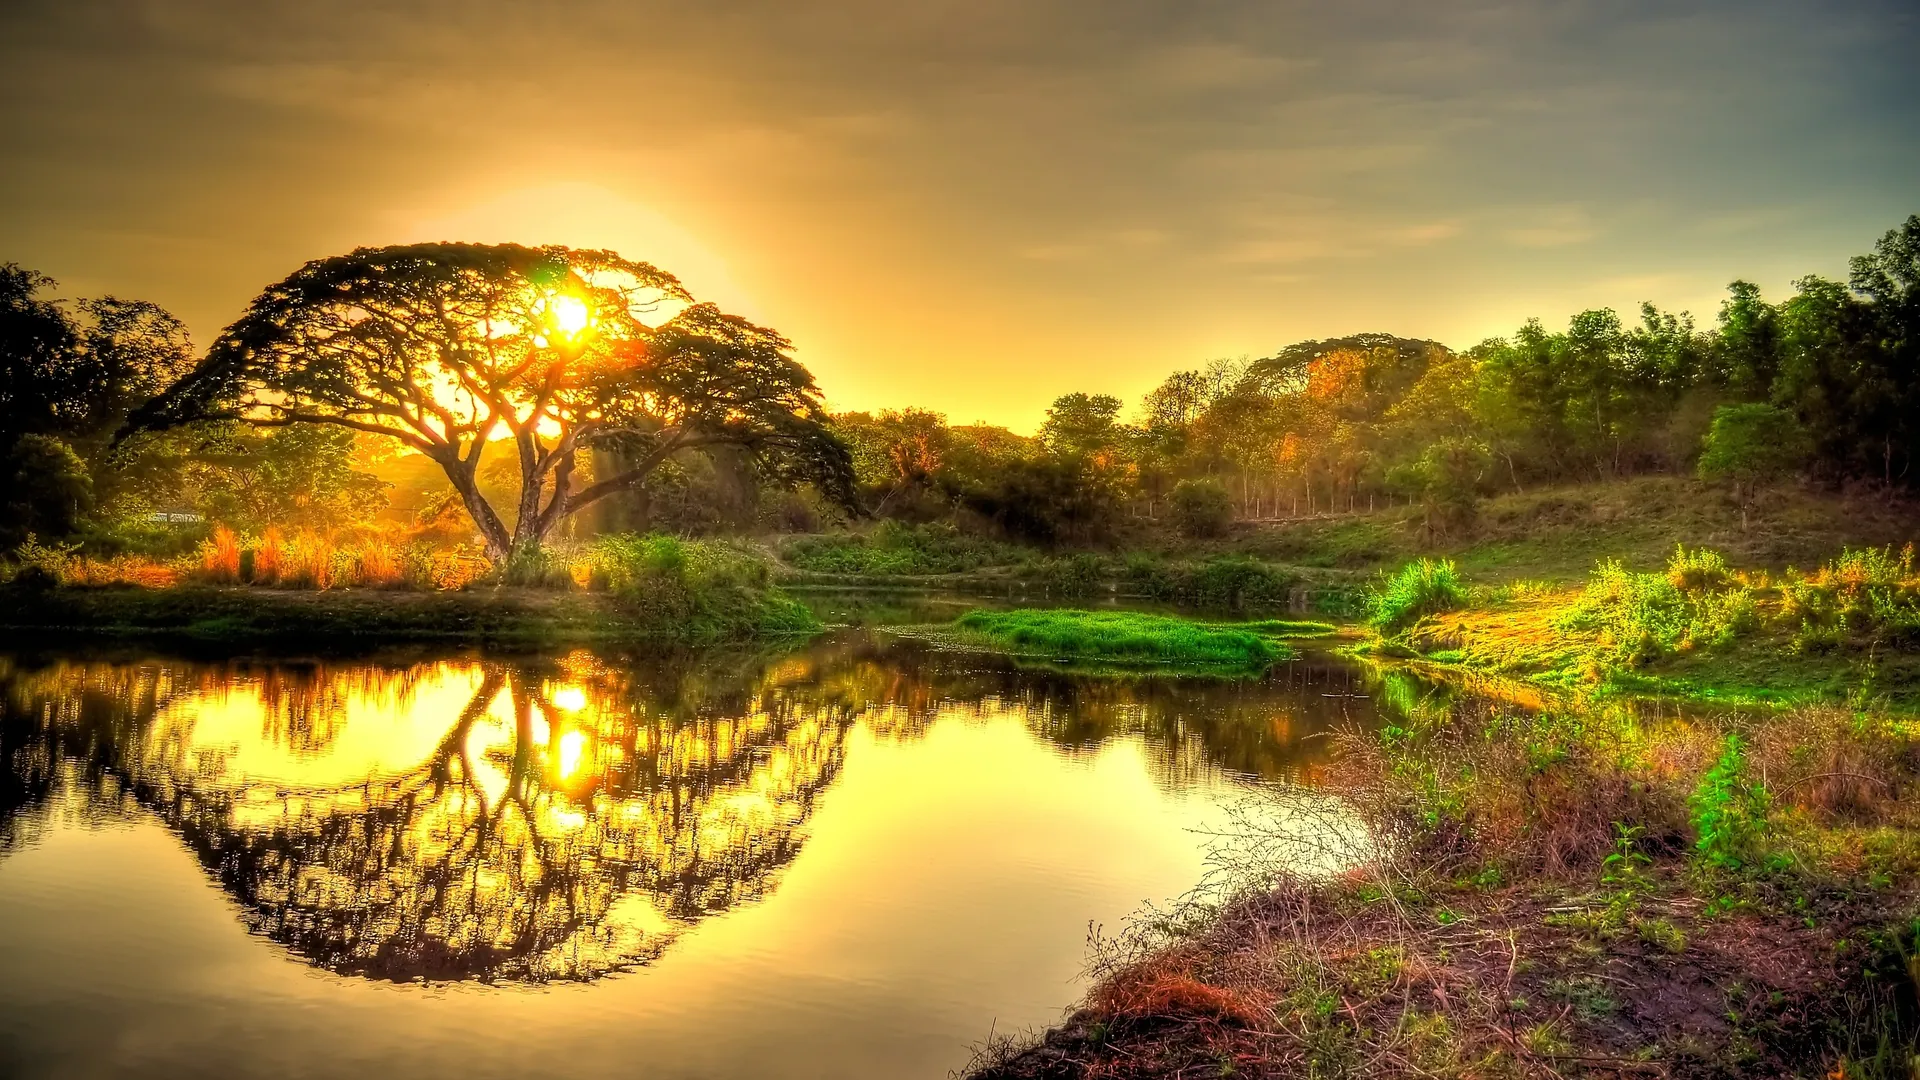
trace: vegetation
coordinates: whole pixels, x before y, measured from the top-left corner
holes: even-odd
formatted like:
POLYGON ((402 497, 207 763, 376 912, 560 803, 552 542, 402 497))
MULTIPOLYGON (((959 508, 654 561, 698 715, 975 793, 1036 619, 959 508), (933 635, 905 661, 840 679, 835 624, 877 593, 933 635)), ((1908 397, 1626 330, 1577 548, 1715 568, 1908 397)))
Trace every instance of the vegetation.
POLYGON ((1261 811, 1249 809, 1221 852, 1223 874, 1173 909, 1151 912, 1095 952, 1096 983, 1079 1012, 1039 1040, 986 1046, 971 1075, 983 1078, 1269 1074, 1318 1076, 1743 1075, 1906 1076, 1920 1039, 1914 966, 1920 873, 1920 757, 1911 726, 1872 711, 1819 707, 1748 720, 1658 717, 1616 704, 1534 710, 1482 696, 1459 698, 1381 668, 1373 696, 1397 709, 1384 729, 1344 733, 1324 782, 1337 803, 1290 799, 1274 810, 1291 821, 1320 814, 1317 830, 1281 829, 1261 811))
POLYGON ((1050 543, 1104 541, 1136 523, 1168 521, 1187 532, 1211 532, 1212 515, 1196 530, 1191 503, 1200 489, 1225 491, 1236 518, 1261 521, 1354 513, 1395 502, 1419 511, 1422 538, 1432 544, 1470 526, 1483 500, 1500 493, 1650 474, 1700 475, 1732 483, 1738 500, 1749 506, 1760 488, 1799 473, 1828 484, 1871 483, 1883 489, 1910 489, 1920 476, 1912 466, 1920 441, 1920 343, 1920 215, 1887 232, 1872 252, 1854 259, 1848 283, 1802 277, 1793 296, 1773 305, 1750 282, 1733 282, 1712 330, 1698 329, 1690 316, 1643 307, 1635 325, 1608 309, 1580 312, 1559 332, 1532 321, 1511 334, 1458 352, 1437 342, 1371 334, 1293 344, 1270 356, 1175 373, 1144 398, 1130 424, 1118 398, 1080 393, 1059 397, 1035 439, 982 427, 952 427, 925 410, 837 416, 867 505, 876 513, 997 531, 1005 537, 1050 543))
POLYGON ((1171 664, 1194 667, 1256 669, 1292 655, 1288 647, 1268 637, 1280 623, 1255 624, 1251 626, 1202 623, 1186 619, 1130 612, 1056 609, 1024 610, 1006 611, 977 610, 963 615, 954 623, 956 639, 1024 655, 1115 663, 1171 664))
POLYGON ((177 631, 201 638, 322 640, 335 633, 366 640, 382 637, 544 641, 641 639, 693 645, 818 632, 820 624, 807 608, 775 588, 766 557, 746 547, 663 536, 609 536, 576 550, 528 549, 499 567, 474 554, 451 553, 425 545, 396 546, 377 536, 339 547, 315 531, 241 536, 221 527, 195 552, 163 564, 128 556, 102 562, 80 554, 71 546, 28 542, 0 584, 15 611, 3 621, 8 628, 92 629, 111 633, 148 634, 177 631))
POLYGON ((1460 580, 1456 565, 1450 561, 1423 559, 1403 567, 1399 572, 1384 579, 1370 597, 1368 625, 1384 634, 1391 634, 1404 629, 1424 616, 1457 609, 1466 602, 1466 591, 1460 580))
POLYGON ((269 425, 318 424, 394 439, 440 465, 496 561, 542 543, 568 516, 611 495, 634 488, 677 451, 725 444, 752 453, 767 475, 817 481, 833 492, 845 492, 850 471, 845 450, 827 429, 812 377, 786 354, 791 344, 772 331, 695 302, 671 274, 609 253, 498 245, 433 244, 371 249, 310 263, 260 296, 196 367, 132 417, 133 430, 164 429, 214 418, 269 425), (479 489, 478 472, 484 452, 503 431, 518 454, 518 503, 510 524, 479 489), (605 475, 581 481, 581 453, 597 446, 615 451, 620 462, 605 475), (642 321, 665 304, 680 310, 657 327, 642 321))

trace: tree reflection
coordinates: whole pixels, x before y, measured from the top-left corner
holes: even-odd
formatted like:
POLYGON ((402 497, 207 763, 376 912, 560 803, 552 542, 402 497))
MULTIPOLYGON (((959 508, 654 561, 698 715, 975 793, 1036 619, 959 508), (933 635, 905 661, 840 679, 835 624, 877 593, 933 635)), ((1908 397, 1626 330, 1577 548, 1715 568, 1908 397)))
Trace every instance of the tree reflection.
POLYGON ((0 855, 33 839, 51 812, 105 815, 141 807, 170 825, 238 905, 248 925, 309 962, 336 972, 390 980, 542 981, 591 978, 651 960, 694 921, 764 896, 799 852, 817 799, 841 771, 854 722, 883 738, 913 739, 942 717, 964 723, 1008 715, 1069 755, 1124 737, 1142 739, 1147 765, 1169 786, 1230 773, 1311 781, 1325 750, 1314 735, 1336 722, 1365 689, 1346 668, 1284 664, 1263 680, 1116 679, 1037 670, 882 636, 849 633, 782 656, 594 656, 401 664, 0 661, 0 855))
MULTIPOLYGON (((770 698, 737 708, 683 707, 687 687, 613 670, 583 656, 545 664, 482 664, 465 705, 423 759, 346 782, 312 785, 247 774, 231 761, 232 749, 199 736, 200 711, 177 705, 183 670, 165 665, 56 665, 35 671, 6 670, 4 737, 9 829, 34 820, 65 766, 93 801, 122 789, 177 830, 259 932, 333 971, 397 980, 470 978, 525 981, 588 978, 646 961, 690 921, 764 894, 777 871, 793 859, 815 798, 841 767, 849 715, 770 698)), ((367 691, 368 671, 309 672, 306 703, 367 691)), ((315 715, 315 709, 283 709, 289 673, 283 670, 251 683, 269 718, 315 715)), ((260 735, 309 753, 308 726, 273 722, 260 735)), ((189 707, 240 690, 230 683, 190 694, 189 707)), ((389 674, 381 691, 423 675, 413 669, 389 674)))

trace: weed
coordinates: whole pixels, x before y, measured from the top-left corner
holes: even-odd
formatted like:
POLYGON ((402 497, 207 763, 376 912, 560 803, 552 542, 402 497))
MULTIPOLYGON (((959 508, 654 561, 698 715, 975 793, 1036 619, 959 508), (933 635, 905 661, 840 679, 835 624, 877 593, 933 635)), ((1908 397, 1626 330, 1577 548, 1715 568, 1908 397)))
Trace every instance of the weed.
POLYGON ((1258 668, 1289 655, 1289 650, 1260 633, 1233 626, 1130 612, 1097 612, 1059 609, 973 612, 962 615, 955 625, 961 638, 1034 655, 1126 662, 1169 663, 1240 669, 1258 668))
POLYGON ((1457 609, 1467 603, 1468 593, 1455 564, 1449 560, 1422 559, 1402 567, 1398 572, 1384 579, 1371 595, 1368 625, 1383 636, 1389 636, 1407 628, 1424 616, 1457 609))

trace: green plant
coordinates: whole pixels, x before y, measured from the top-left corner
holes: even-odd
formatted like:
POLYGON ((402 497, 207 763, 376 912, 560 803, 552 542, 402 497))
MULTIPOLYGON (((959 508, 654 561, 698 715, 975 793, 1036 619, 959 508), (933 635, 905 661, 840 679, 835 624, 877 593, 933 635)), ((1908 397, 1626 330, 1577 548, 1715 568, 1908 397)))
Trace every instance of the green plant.
POLYGON ((1144 662, 1187 664, 1210 667, 1255 668, 1290 655, 1290 650, 1260 633, 1237 627, 1133 612, 1028 609, 1009 611, 971 611, 955 622, 956 636, 1016 652, 1049 657, 1064 657, 1139 663, 1144 662))
POLYGON ((1749 780, 1745 745, 1738 733, 1728 734, 1720 756, 1702 779, 1689 801, 1698 855, 1710 865, 1735 870, 1753 863, 1766 825, 1770 801, 1764 787, 1749 780))
POLYGON ((1467 603, 1468 593, 1452 560, 1423 559, 1404 566, 1397 572, 1383 579, 1370 596, 1369 626, 1384 636, 1399 632, 1427 615, 1458 609, 1467 603))
POLYGON ((762 636, 780 636, 818 632, 820 623, 810 610, 771 586, 771 572, 765 560, 747 550, 716 542, 687 541, 664 535, 619 535, 600 538, 586 556, 589 586, 607 591, 639 623, 659 638, 697 644, 762 636))

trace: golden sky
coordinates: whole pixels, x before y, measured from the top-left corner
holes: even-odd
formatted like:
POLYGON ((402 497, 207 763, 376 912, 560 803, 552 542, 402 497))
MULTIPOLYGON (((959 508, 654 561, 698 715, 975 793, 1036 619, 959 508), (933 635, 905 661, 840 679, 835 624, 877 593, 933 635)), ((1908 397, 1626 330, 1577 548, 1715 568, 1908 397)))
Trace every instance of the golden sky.
POLYGON ((1656 302, 1711 318, 1726 280, 1744 275, 1777 295, 1800 273, 1832 274, 1920 204, 1920 22, 1901 0, 1647 2, 973 0, 629 2, 142 0, 13 0, 0 7, 0 56, 10 88, 0 99, 0 256, 57 276, 68 296, 108 293, 155 300, 186 317, 203 345, 261 288, 308 260, 362 246, 435 238, 608 246, 679 273, 697 293, 786 332, 837 408, 923 407, 1030 430, 1054 395, 1081 389, 1134 398, 1172 370, 1224 356, 1263 355, 1303 338, 1379 330, 1467 345, 1537 315, 1556 325, 1578 308, 1656 302))

